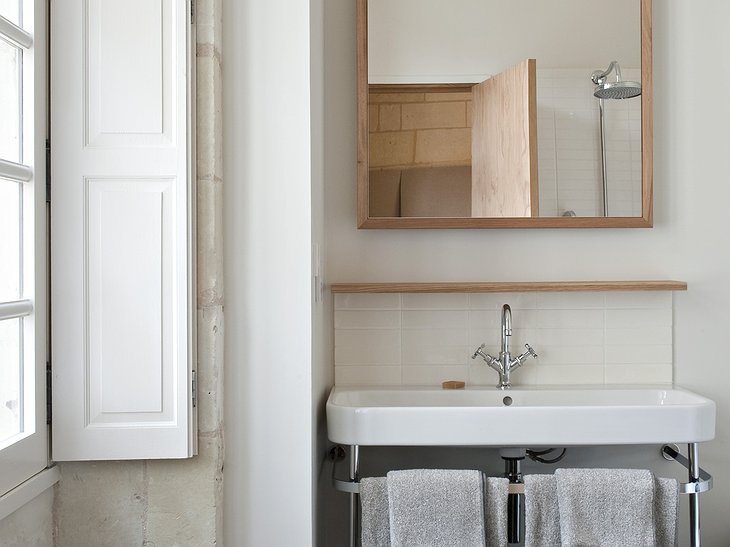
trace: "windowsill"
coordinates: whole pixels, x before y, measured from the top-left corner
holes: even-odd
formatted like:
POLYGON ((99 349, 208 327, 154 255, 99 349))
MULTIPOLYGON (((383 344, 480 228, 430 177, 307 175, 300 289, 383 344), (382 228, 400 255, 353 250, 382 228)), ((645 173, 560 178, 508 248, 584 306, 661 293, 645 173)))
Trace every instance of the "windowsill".
POLYGON ((60 478, 60 473, 57 466, 53 466, 43 470, 4 495, 0 499, 0 521, 8 516, 55 484, 60 478))

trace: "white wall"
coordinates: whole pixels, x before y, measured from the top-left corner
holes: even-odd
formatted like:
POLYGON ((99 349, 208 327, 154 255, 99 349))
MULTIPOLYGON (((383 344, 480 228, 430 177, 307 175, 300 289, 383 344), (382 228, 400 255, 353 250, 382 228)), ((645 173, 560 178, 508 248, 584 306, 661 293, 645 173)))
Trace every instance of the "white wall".
POLYGON ((541 0, 449 0, 368 0, 369 83, 480 81, 474 75, 484 76, 498 73, 526 58, 537 58, 537 68, 559 68, 589 66, 602 69, 615 59, 624 67, 640 66, 640 0, 589 1, 583 0, 562 0, 558 3, 541 0))
POLYGON ((329 292, 324 287, 324 266, 326 262, 324 200, 325 158, 324 122, 326 107, 324 92, 325 79, 324 70, 324 34, 323 29, 325 17, 323 0, 310 0, 311 89, 312 217, 312 241, 315 300, 312 312, 312 415, 314 434, 312 446, 314 499, 313 503, 314 545, 326 545, 332 529, 331 501, 336 494, 331 488, 331 476, 327 458, 329 443, 327 439, 325 409, 324 405, 330 389, 334 382, 334 371, 332 350, 333 324, 329 292))
POLYGON ((313 534, 313 471, 312 382, 311 199, 312 173, 310 119, 310 3, 291 0, 224 2, 223 25, 224 125, 224 222, 226 294, 226 363, 224 544, 254 546, 311 545, 313 534))
MULTIPOLYGON (((726 163, 730 142, 730 107, 725 94, 730 85, 730 71, 717 69, 725 65, 730 39, 723 26, 730 16, 730 4, 720 0, 654 3, 655 119, 655 228, 640 230, 469 230, 368 231, 356 229, 356 169, 355 2, 325 0, 326 150, 327 282, 362 281, 440 281, 676 278, 689 282, 689 292, 675 294, 675 382, 715 399, 718 404, 717 439, 701 447, 702 465, 715 475, 715 489, 702 497, 703 534, 706 545, 724 545, 730 537, 730 524, 725 515, 730 499, 730 471, 724 463, 730 439, 730 394, 727 389, 730 373, 722 347, 730 331, 730 255, 727 244, 726 205, 730 200, 726 163)), ((647 447, 641 455, 653 463, 659 457, 647 447)), ((586 452, 585 466, 600 461, 586 452)))
POLYGON ((54 547, 54 530, 52 512, 54 497, 54 490, 49 488, 5 518, 0 521, 0 544, 6 547, 54 547))

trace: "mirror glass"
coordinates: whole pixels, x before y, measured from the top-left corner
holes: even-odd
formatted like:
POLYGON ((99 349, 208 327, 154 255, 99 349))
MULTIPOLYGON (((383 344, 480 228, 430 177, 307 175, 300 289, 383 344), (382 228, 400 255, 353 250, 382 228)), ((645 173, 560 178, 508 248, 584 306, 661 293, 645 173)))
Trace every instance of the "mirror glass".
POLYGON ((361 227, 651 226, 651 99, 650 0, 509 0, 359 0, 359 223, 361 227))

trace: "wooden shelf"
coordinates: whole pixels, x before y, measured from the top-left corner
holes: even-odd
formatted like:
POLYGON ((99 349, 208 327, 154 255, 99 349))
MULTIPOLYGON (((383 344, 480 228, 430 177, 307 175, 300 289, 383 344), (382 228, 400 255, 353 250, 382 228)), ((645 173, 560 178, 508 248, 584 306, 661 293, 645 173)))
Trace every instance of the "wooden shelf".
POLYGON ((645 280, 641 281, 567 281, 545 282, 454 282, 432 283, 334 283, 330 287, 332 293, 481 293, 504 292, 547 292, 612 291, 682 291, 687 290, 687 282, 669 280, 645 280))

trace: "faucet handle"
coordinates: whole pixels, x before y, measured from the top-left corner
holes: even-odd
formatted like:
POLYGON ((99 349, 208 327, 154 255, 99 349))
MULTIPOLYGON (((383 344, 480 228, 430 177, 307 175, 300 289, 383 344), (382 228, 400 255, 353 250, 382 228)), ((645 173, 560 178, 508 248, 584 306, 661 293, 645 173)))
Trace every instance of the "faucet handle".
POLYGON ((502 367, 501 362, 497 359, 489 354, 483 351, 486 345, 487 344, 481 344, 476 350, 472 356, 472 359, 474 359, 478 356, 482 358, 488 366, 501 373, 502 367))
POLYGON ((527 352, 526 353, 530 355, 534 358, 538 358, 538 355, 530 345, 526 343, 525 346, 527 350, 527 352))
POLYGON ((537 353, 534 350, 529 344, 525 344, 526 351, 517 356, 510 362, 509 369, 512 370, 524 364, 524 363, 530 355, 534 358, 538 357, 537 353))
POLYGON ((478 356, 480 356, 484 357, 482 349, 483 350, 487 344, 483 343, 475 350, 475 351, 471 357, 473 359, 474 359, 478 356))

